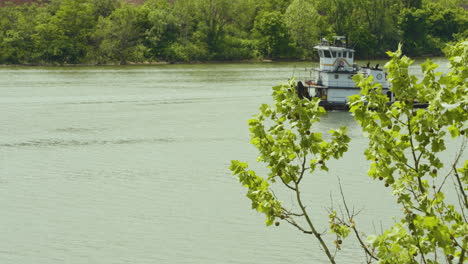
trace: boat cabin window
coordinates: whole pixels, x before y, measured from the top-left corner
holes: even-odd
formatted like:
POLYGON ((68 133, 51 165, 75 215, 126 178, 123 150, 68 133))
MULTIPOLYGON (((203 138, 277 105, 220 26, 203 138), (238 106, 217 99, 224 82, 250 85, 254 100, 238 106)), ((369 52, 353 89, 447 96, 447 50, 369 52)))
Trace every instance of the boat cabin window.
POLYGON ((332 53, 332 57, 334 57, 335 58, 337 54, 336 53, 335 51, 330 52, 332 53))
POLYGON ((324 51, 322 51, 325 58, 331 58, 331 56, 330 51, 326 50, 324 51))
POLYGON ((353 52, 349 52, 348 54, 348 58, 353 58, 353 52))
POLYGON ((343 52, 343 57, 346 58, 347 56, 347 52, 345 52, 347 51, 343 52))

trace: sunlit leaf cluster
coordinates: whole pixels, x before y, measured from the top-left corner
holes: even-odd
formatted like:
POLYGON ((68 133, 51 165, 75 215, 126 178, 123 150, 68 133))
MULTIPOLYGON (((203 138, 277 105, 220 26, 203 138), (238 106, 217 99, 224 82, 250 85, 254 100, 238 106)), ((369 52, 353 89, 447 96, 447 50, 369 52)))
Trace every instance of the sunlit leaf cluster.
POLYGON ((391 58, 386 67, 396 102, 391 104, 379 85, 372 82, 372 78, 359 75, 354 79, 361 90, 362 96, 353 96, 350 101, 350 109, 369 139, 369 145, 365 152, 366 158, 372 161, 368 174, 373 178, 381 180, 386 187, 391 187, 404 215, 394 226, 379 236, 374 236, 370 241, 370 246, 375 248, 381 263, 439 263, 440 260, 449 261, 456 259, 462 263, 465 258, 468 239, 468 227, 465 212, 468 207, 465 191, 467 190, 466 171, 459 168, 466 138, 468 113, 467 94, 467 80, 468 42, 463 42, 449 50, 452 71, 444 75, 435 71, 439 67, 428 59, 421 67, 424 77, 420 80, 407 72, 413 61, 402 55, 401 49, 388 53, 391 58), (441 154, 446 148, 446 143, 450 140, 461 143, 459 153, 455 153, 455 160, 445 164, 441 160, 441 154), (443 192, 448 190, 457 192, 459 203, 452 204, 448 202, 443 192), (427 105, 427 109, 414 109, 419 105, 427 105))
POLYGON ((288 83, 273 87, 273 94, 274 104, 270 106, 265 104, 260 107, 260 112, 248 121, 251 137, 251 143, 258 149, 259 153, 257 161, 265 163, 268 169, 268 175, 261 177, 251 170, 247 171, 247 164, 239 161, 233 161, 230 168, 248 190, 247 197, 251 199, 253 208, 265 214, 267 225, 271 225, 275 218, 279 218, 293 225, 305 233, 315 235, 321 243, 323 248, 328 251, 320 235, 315 229, 308 215, 305 207, 302 203, 299 186, 304 177, 309 177, 316 169, 328 171, 327 162, 330 158, 339 159, 347 149, 350 139, 346 133, 346 128, 341 128, 329 131, 328 140, 325 140, 323 134, 314 130, 313 125, 320 120, 321 116, 325 114, 325 110, 319 106, 318 97, 311 100, 301 99, 296 95, 296 82, 292 80, 288 83), (301 212, 293 212, 289 209, 282 207, 268 187, 275 182, 282 184, 293 192, 296 197, 297 205, 301 208, 301 212), (294 219, 305 217, 307 225, 303 226, 294 219))
MULTIPOLYGON (((382 86, 373 82, 372 76, 356 75, 354 79, 362 94, 350 97, 349 105, 350 111, 370 142, 363 155, 370 161, 368 175, 390 189, 401 211, 401 216, 388 216, 396 222, 385 231, 365 237, 358 229, 355 218, 357 214, 349 209, 341 184, 340 188, 344 211, 329 210, 329 231, 335 235, 334 246, 336 251, 343 247, 343 240, 351 234, 355 235, 360 247, 364 250, 366 262, 393 263, 463 263, 467 261, 468 237, 468 196, 468 160, 463 161, 467 133, 468 107, 468 42, 461 42, 447 49, 451 70, 444 74, 437 72, 438 65, 428 60, 421 65, 422 79, 408 73, 413 61, 402 54, 401 47, 395 52, 387 53, 392 58, 385 66, 395 102, 391 102, 388 94, 383 92, 382 86), (448 145, 459 144, 456 153, 450 153, 453 159, 448 162, 443 159, 448 145)), ((249 120, 251 142, 259 151, 258 162, 266 164, 268 173, 263 178, 251 170, 247 170, 247 163, 232 160, 231 171, 248 190, 247 196, 251 199, 253 208, 266 215, 268 225, 274 223, 276 218, 286 221, 304 233, 314 235, 331 263, 335 263, 335 255, 315 227, 301 198, 300 183, 304 177, 310 177, 316 169, 334 172, 326 165, 329 158, 340 159, 348 149, 349 138, 345 127, 330 131, 327 137, 313 128, 325 112, 319 105, 319 98, 301 99, 297 96, 295 83, 292 79, 288 84, 273 87, 273 105, 261 105, 259 113, 249 120), (293 193, 300 211, 294 212, 284 207, 271 190, 271 185, 277 181, 293 193)))
MULTIPOLYGON (((297 97, 295 83, 292 79, 289 83, 273 87, 274 106, 264 104, 259 108, 260 112, 248 121, 251 137, 251 142, 259 151, 258 161, 266 163, 270 172, 265 179, 270 182, 280 180, 285 184, 298 184, 304 175, 312 172, 316 169, 329 170, 325 162, 331 158, 339 158, 347 149, 347 144, 350 140, 346 133, 346 127, 330 131, 331 137, 329 141, 324 140, 321 132, 314 132, 312 128, 313 124, 319 121, 325 110, 318 105, 318 99, 308 100, 297 97)), ((244 172, 235 169, 240 162, 234 162, 231 168, 237 176, 244 172)), ((247 187, 252 185, 247 183, 247 187)))

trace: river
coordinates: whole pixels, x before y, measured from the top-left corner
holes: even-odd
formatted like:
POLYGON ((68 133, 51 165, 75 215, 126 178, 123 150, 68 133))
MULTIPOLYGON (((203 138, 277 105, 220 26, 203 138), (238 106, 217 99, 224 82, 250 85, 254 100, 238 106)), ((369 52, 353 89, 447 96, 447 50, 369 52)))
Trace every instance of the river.
MULTIPOLYGON (((262 166, 254 164, 256 151, 249 143, 247 120, 254 114, 261 103, 271 103, 271 87, 295 75, 301 76, 310 63, 291 63, 170 65, 102 67, 0 67, 0 264, 30 263, 41 264, 68 263, 72 264, 87 263, 204 263, 326 263, 326 258, 315 240, 285 224, 275 227, 265 227, 263 215, 252 211, 244 189, 230 173, 228 167, 232 159, 249 161, 253 167, 264 171, 262 166)), ((366 174, 368 164, 361 155, 367 142, 349 113, 331 112, 326 115, 316 129, 324 132, 342 125, 348 125, 352 139, 350 152, 340 161, 330 163, 330 173, 320 173, 305 179, 303 192, 320 230, 325 231, 327 227, 326 207, 331 203, 331 195, 337 203, 337 175, 342 179, 345 194, 351 205, 363 210, 357 219, 364 231, 371 232, 392 222, 392 216, 398 214, 388 189, 368 178, 366 174)), ((363 253, 353 243, 345 241, 343 252, 338 253, 339 263, 364 263, 363 253)), ((292 200, 292 196, 284 191, 283 196, 286 201, 292 200)), ((446 60, 438 59, 445 68, 446 60)))

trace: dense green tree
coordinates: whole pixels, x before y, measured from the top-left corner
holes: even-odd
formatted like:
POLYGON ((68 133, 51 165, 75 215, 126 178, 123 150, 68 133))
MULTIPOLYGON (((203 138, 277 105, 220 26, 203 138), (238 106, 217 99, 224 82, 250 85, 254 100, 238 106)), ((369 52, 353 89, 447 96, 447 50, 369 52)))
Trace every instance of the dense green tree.
POLYGON ((261 3, 256 0, 238 0, 233 2, 232 1, 230 8, 232 13, 234 17, 230 21, 234 27, 243 32, 248 33, 253 29, 255 18, 258 13, 261 9, 261 3))
POLYGON ((250 34, 241 31, 229 24, 226 28, 226 34, 220 50, 218 53, 218 59, 225 60, 247 59, 251 59, 261 57, 258 53, 257 47, 257 43, 250 34))
POLYGON ((293 0, 259 0, 259 6, 260 4, 262 10, 270 12, 273 11, 279 11, 280 13, 284 13, 292 1, 293 0))
POLYGON ((321 12, 325 12, 327 20, 332 27, 333 33, 340 35, 346 35, 352 28, 354 23, 352 18, 361 18, 362 16, 354 17, 358 12, 357 5, 357 1, 337 0, 331 1, 322 1, 322 9, 325 9, 321 12))
POLYGON ((254 34, 258 36, 258 46, 261 54, 269 58, 278 58, 282 57, 289 56, 294 53, 294 47, 290 43, 290 38, 285 24, 283 15, 278 11, 273 11, 271 12, 262 12, 256 17, 253 30, 254 34))
POLYGON ((145 37, 144 45, 148 47, 151 58, 156 60, 159 58, 167 59, 166 54, 170 45, 176 42, 180 32, 180 23, 174 11, 174 6, 165 0, 151 0, 146 2, 143 8, 145 10, 147 21, 147 26, 144 33, 145 37))
POLYGON ((32 63, 37 55, 35 52, 35 48, 33 44, 33 36, 35 33, 34 28, 41 11, 36 5, 29 5, 17 6, 9 5, 0 9, 0 63, 11 63, 15 64, 20 63, 32 63))
MULTIPOLYGON (((397 0, 350 0, 346 1, 342 0, 335 0, 331 1, 319 1, 317 7, 319 13, 326 14, 324 18, 331 27, 329 30, 332 34, 347 36, 354 45, 358 55, 364 57, 382 57, 385 50, 396 48, 399 38, 399 33, 397 25, 401 3, 397 0)), ((328 35, 326 31, 324 35, 328 35)))
POLYGON ((315 52, 312 47, 319 41, 324 23, 321 17, 315 8, 314 3, 310 0, 294 0, 285 12, 284 18, 289 34, 296 44, 301 50, 303 55, 310 58, 315 52))
POLYGON ((424 10, 420 9, 405 9, 401 11, 400 17, 399 26, 402 32, 402 36, 403 42, 405 46, 405 51, 411 54, 421 55, 420 54, 427 50, 428 36, 429 27, 427 19, 428 15, 424 10))
POLYGON ((468 4, 468 1, 464 0, 423 0, 422 2, 422 6, 433 3, 438 4, 445 8, 449 8, 451 9, 459 7, 464 4, 468 4))
POLYGON ((121 6, 123 7, 116 9, 108 18, 100 17, 95 32, 93 33, 93 37, 98 44, 98 48, 95 52, 94 56, 97 58, 98 62, 118 61, 121 64, 125 64, 129 61, 142 61, 147 48, 142 45, 142 29, 138 27, 139 17, 138 9, 132 7, 128 5, 121 6))
POLYGON ((122 1, 120 0, 90 0, 90 4, 92 5, 96 18, 96 19, 100 16, 104 17, 108 17, 114 10, 122 6, 122 1))
POLYGON ((222 45, 226 33, 225 28, 228 21, 232 18, 229 7, 233 0, 198 0, 196 5, 199 15, 198 19, 199 21, 197 30, 198 36, 202 42, 206 43, 209 52, 216 56, 220 51, 219 49, 222 45))
POLYGON ((429 27, 428 32, 430 35, 439 38, 443 42, 448 42, 453 40, 455 34, 464 30, 468 28, 468 16, 465 11, 461 11, 461 9, 449 9, 445 8, 440 4, 429 4, 424 8, 427 10, 428 16, 427 18, 429 27))
POLYGON ((428 54, 440 54, 445 44, 454 40, 464 40, 468 35, 467 31, 468 27, 468 12, 459 7, 445 6, 438 1, 434 3, 430 2, 425 4, 422 9, 402 9, 398 25, 399 29, 402 33, 401 37, 401 41, 405 43, 405 51, 411 54, 417 55, 428 54))
POLYGON ((177 40, 169 45, 165 52, 165 57, 171 61, 183 61, 187 62, 199 60, 207 60, 210 56, 206 42, 204 42, 205 36, 198 31, 197 30, 199 22, 197 18, 198 15, 194 14, 196 10, 196 0, 180 0, 175 2, 173 8, 179 30, 177 33, 177 40))
POLYGON ((422 2, 422 0, 403 0, 403 3, 406 8, 417 8, 415 9, 421 8, 422 2))
POLYGON ((0 63, 61 63, 124 62, 128 60, 145 61, 192 61, 264 58, 305 58, 314 54, 312 47, 322 37, 337 35, 347 35, 359 57, 383 57, 385 50, 394 49, 400 41, 405 43, 405 52, 412 55, 439 54, 446 43, 468 38, 468 12, 459 6, 463 0, 258 0, 179 0, 175 1, 159 0, 147 0, 143 5, 127 4, 121 0, 50 0, 39 4, 5 5, 0 6, 0 63), (131 20, 125 25, 124 21, 126 16, 131 20), (124 29, 132 28, 130 34, 124 29))
POLYGON ((60 6, 56 13, 49 17, 49 19, 37 25, 35 29, 36 33, 34 37, 35 44, 37 48, 44 51, 42 59, 47 62, 72 63, 79 63, 83 60, 90 48, 89 38, 95 27, 95 19, 93 7, 88 0, 64 0, 60 2, 60 6))
POLYGON ((398 9, 398 1, 379 0, 371 1, 373 0, 360 1, 361 6, 359 7, 365 15, 363 16, 367 26, 368 32, 375 40, 371 48, 372 54, 381 57, 384 55, 384 50, 393 49, 398 45, 398 30, 396 26, 397 24, 399 14, 398 9))
MULTIPOLYGON (((208 34, 211 30, 205 30, 207 36, 206 41, 214 59, 220 60, 239 59, 249 59, 256 56, 255 51, 255 42, 252 38, 250 32, 253 26, 254 17, 257 4, 249 0, 237 0, 233 1, 219 0, 218 6, 227 8, 218 19, 212 19, 222 27, 218 33, 216 48, 209 45, 210 41, 209 36, 215 34, 208 34), (237 16, 237 15, 243 13, 241 18, 237 16), (245 24, 248 22, 252 24, 249 25, 245 24), (248 8, 252 8, 252 10, 247 10, 248 8), (245 27, 245 31, 241 29, 245 27)), ((206 23, 209 20, 205 19, 205 23, 198 29, 208 29, 211 27, 207 27, 213 22, 206 23)), ((213 8, 212 12, 220 12, 213 8)))

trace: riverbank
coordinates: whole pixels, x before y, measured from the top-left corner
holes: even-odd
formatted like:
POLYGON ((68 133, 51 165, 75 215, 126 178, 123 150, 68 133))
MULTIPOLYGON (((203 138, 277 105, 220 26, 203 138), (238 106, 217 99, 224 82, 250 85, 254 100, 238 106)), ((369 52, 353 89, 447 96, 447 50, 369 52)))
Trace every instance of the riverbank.
MULTIPOLYGON (((49 64, 45 63, 16 64, 0 64, 0 67, 82 67, 105 66, 133 66, 156 65, 188 65, 211 64, 240 64, 263 63, 275 63, 284 62, 288 63, 301 62, 312 62, 318 63, 318 57, 313 59, 261 59, 239 60, 219 60, 197 61, 171 61, 127 62, 126 64, 116 63, 89 63, 67 64, 61 64, 53 63, 49 64)), ((433 58, 444 57, 441 55, 428 54, 420 56, 415 56, 405 55, 412 59, 417 60, 424 60, 429 58, 433 58)), ((376 60, 380 61, 390 59, 386 55, 385 57, 373 58, 372 59, 366 58, 357 58, 356 61, 369 61, 376 60)))
MULTIPOLYGON (((313 46, 323 38, 332 41, 336 32, 345 35, 348 43, 362 59, 369 60, 386 58, 385 52, 396 50, 399 43, 404 43, 404 50, 407 55, 439 54, 447 42, 464 40, 468 12, 455 4, 437 3, 416 1, 413 7, 406 1, 395 1, 388 7, 381 6, 379 1, 356 1, 348 4, 345 13, 340 5, 332 1, 320 0, 313 4, 309 2, 301 4, 296 1, 287 1, 279 5, 260 1, 152 1, 147 1, 142 5, 129 4, 125 1, 58 0, 54 1, 40 1, 40 4, 8 5, 0 9, 0 43, 0 64, 21 64, 25 66, 66 66, 66 62, 80 65, 94 65, 98 62, 117 61, 108 65, 115 65, 122 61, 137 61, 141 64, 161 64, 160 60, 178 61, 165 63, 221 63, 215 60, 225 60, 229 63, 238 63, 244 60, 257 62, 263 58, 286 58, 273 61, 294 61, 316 56, 313 46), (353 14, 352 19, 342 19, 346 13, 353 14), (374 10, 371 15, 367 10, 374 10), (419 34, 415 34, 416 27, 419 34)), ((17 2, 28 2, 32 0, 13 0, 17 2)))
POLYGON ((126 64, 116 63, 90 63, 68 64, 53 64, 41 63, 19 64, 0 64, 0 67, 22 67, 26 66, 37 67, 72 67, 95 66, 131 66, 154 65, 172 65, 170 64, 179 65, 186 65, 209 64, 231 64, 233 63, 238 64, 261 63, 289 62, 298 62, 313 61, 318 62, 318 59, 312 60, 288 59, 280 59, 276 60, 268 59, 253 59, 251 60, 224 60, 196 61, 185 62, 181 61, 167 61, 145 62, 127 62, 126 64))

